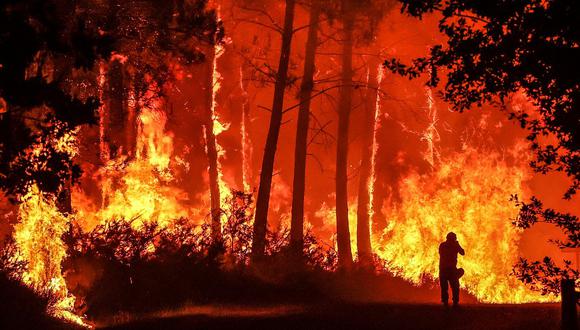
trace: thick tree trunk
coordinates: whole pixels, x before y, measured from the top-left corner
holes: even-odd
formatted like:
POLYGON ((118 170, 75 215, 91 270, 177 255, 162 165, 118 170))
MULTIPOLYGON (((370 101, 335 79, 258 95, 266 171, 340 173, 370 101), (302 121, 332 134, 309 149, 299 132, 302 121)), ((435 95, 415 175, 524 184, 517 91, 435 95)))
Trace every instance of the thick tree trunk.
POLYGON ((369 78, 367 86, 365 105, 364 109, 365 111, 363 125, 362 129, 363 135, 358 193, 357 216, 357 247, 359 262, 361 265, 366 266, 372 262, 372 250, 370 234, 370 216, 372 205, 370 205, 371 198, 369 189, 372 171, 372 158, 374 137, 375 119, 377 105, 376 101, 378 93, 377 76, 376 66, 372 61, 369 67, 369 78))
POLYGON ((213 74, 215 62, 214 60, 215 54, 209 51, 212 55, 207 58, 208 67, 206 77, 206 87, 207 85, 204 124, 204 132, 206 147, 206 152, 208 163, 209 184, 210 192, 211 224, 211 232, 212 240, 215 244, 221 240, 221 215, 220 194, 218 164, 218 157, 216 137, 214 133, 214 125, 213 110, 214 98, 213 91, 214 79, 213 74))
POLYGON ((254 224, 252 254, 253 262, 259 259, 264 255, 267 224, 267 220, 272 179, 276 151, 279 134, 283 112, 283 104, 290 56, 291 44, 293 33, 293 24, 294 18, 295 0, 286 0, 285 17, 281 51, 277 73, 272 110, 269 129, 266 142, 260 176, 260 181, 256 206, 256 211, 254 224))
POLYGON ((305 52, 304 75, 302 81, 300 91, 300 103, 296 135, 293 188, 292 203, 291 226, 291 250, 293 255, 298 256, 302 256, 304 240, 303 238, 304 218, 304 200, 307 150, 311 99, 312 95, 315 66, 315 56, 318 40, 318 30, 320 11, 320 5, 319 0, 313 0, 310 16, 309 32, 305 52))
POLYGON ((343 0, 343 34, 342 73, 338 116, 339 118, 337 140, 336 169, 336 206, 337 238, 338 258, 339 268, 346 269, 350 268, 352 264, 352 256, 350 238, 348 212, 347 171, 348 159, 348 144, 349 122, 352 105, 352 86, 353 72, 352 63, 353 41, 353 31, 354 19, 353 14, 348 5, 348 0, 343 0))

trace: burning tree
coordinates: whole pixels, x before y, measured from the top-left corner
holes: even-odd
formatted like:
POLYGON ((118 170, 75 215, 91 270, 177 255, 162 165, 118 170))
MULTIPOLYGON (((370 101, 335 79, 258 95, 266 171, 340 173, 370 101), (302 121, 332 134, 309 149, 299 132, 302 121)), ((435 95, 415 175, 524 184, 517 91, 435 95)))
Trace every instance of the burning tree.
MULTIPOLYGON (((358 1, 342 0, 339 5, 339 16, 342 24, 341 77, 339 94, 337 143, 336 156, 336 211, 337 239, 339 258, 339 262, 344 268, 349 268, 352 262, 352 257, 349 227, 349 212, 347 184, 348 180, 349 128, 350 118, 353 106, 353 89, 358 86, 353 81, 354 74, 353 63, 353 50, 355 46, 355 35, 360 40, 370 41, 381 18, 388 8, 391 1, 358 1)), ((370 238, 370 225, 369 217, 361 214, 358 218, 357 245, 363 249, 357 252, 366 264, 370 262, 372 253, 370 238)), ((363 154, 366 162, 361 179, 367 188, 368 177, 364 172, 368 172, 369 154, 363 154)), ((361 204, 368 205, 363 195, 361 204)), ((374 127, 368 127, 366 130, 373 131, 374 127)), ((360 213, 369 214, 361 208, 360 213)))
POLYGON ((300 256, 302 252, 304 244, 304 196, 306 181, 306 164, 308 141, 307 141, 311 115, 310 110, 314 81, 316 52, 318 41, 319 25, 322 4, 321 0, 312 0, 310 10, 310 18, 308 30, 308 37, 305 51, 304 72, 300 88, 300 92, 298 122, 296 132, 296 140, 294 156, 294 172, 292 198, 291 233, 291 238, 290 243, 293 254, 300 256))
MULTIPOLYGON (((152 296, 169 305, 224 299, 240 299, 235 295, 247 293, 282 298, 269 290, 336 278, 356 281, 357 272, 334 272, 351 267, 355 257, 367 270, 388 271, 416 284, 436 278, 437 256, 433 248, 449 226, 465 226, 459 237, 469 239, 468 248, 483 236, 488 244, 466 257, 465 288, 483 301, 504 302, 548 301, 553 297, 539 297, 513 278, 505 279, 516 259, 509 247, 518 243, 520 231, 501 220, 518 212, 504 197, 509 191, 526 192, 526 157, 509 159, 494 145, 488 149, 472 145, 439 150, 438 113, 431 87, 406 86, 399 91, 415 101, 406 118, 419 128, 399 140, 412 145, 405 150, 394 140, 412 130, 396 117, 396 104, 380 112, 384 87, 394 92, 397 84, 384 84, 379 24, 392 5, 390 0, 364 0, 261 1, 147 0, 7 2, 0 13, 0 117, 1 133, 0 187, 16 204, 12 251, 17 277, 39 291, 48 291, 54 300, 50 311, 83 322, 73 314, 111 312, 129 306, 135 310, 152 309, 152 296), (266 138, 256 209, 253 205, 249 131, 251 121, 254 140, 266 138), (405 169, 389 171, 382 193, 395 192, 400 198, 393 202, 375 192, 376 157, 405 169), (379 155, 378 121, 401 126, 383 136, 392 153, 379 155), (309 155, 323 170, 326 164, 337 172, 309 179, 309 155), (273 106, 265 116, 249 112, 254 101, 272 102, 273 106), (296 136, 281 129, 290 121, 296 108, 296 136), (391 220, 382 228, 371 226, 374 213, 391 220), (293 191, 284 183, 294 164, 293 191), (318 138, 334 137, 324 130, 331 125, 337 131, 336 140, 318 138), (291 52, 291 44, 303 41, 306 48, 291 52), (294 89, 297 103, 284 108, 294 89), (303 267, 287 267, 298 255, 303 267), (481 262, 484 255, 497 252, 499 257, 481 262), (226 38, 220 15, 229 29, 235 30, 226 38), (17 42, 25 37, 33 41, 23 47, 17 42), (294 147, 294 158, 280 149, 294 147), (220 120, 230 115, 231 126, 220 120), (483 226, 481 218, 494 218, 483 226), (326 155, 316 145, 332 151, 326 155), (293 73, 302 68, 301 78, 293 73)), ((518 204, 523 209, 517 225, 528 226, 544 218, 566 229, 571 242, 577 239, 577 219, 544 208, 537 200, 530 204, 518 204)), ((418 60, 412 69, 390 61, 390 69, 412 76, 429 71, 435 85, 439 66, 451 65, 449 58, 469 65, 458 50, 447 55, 441 47, 428 59, 418 60)), ((551 264, 522 263, 520 276, 529 282, 541 281, 545 273, 562 273, 551 264)), ((473 128, 486 135, 499 126, 453 124, 442 121, 448 137, 473 128)), ((447 94, 466 107, 478 88, 447 94)), ((533 128, 533 118, 513 110, 513 116, 533 128)), ((455 78, 450 80, 453 88, 465 87, 455 78)), ((494 82, 488 91, 490 96, 499 83, 494 82)), ((517 146, 509 151, 518 154, 522 149, 517 146)))
MULTIPOLYGON (((80 169, 73 159, 76 154, 76 134, 82 125, 96 123, 99 101, 99 63, 107 62, 115 51, 109 73, 109 116, 120 121, 129 121, 124 114, 127 84, 122 78, 129 71, 136 96, 139 100, 150 91, 146 81, 155 81, 158 94, 171 77, 165 57, 170 56, 184 64, 202 61, 204 56, 194 48, 195 42, 214 42, 218 24, 214 13, 205 9, 206 1, 178 1, 159 7, 157 1, 103 2, 89 0, 80 2, 60 1, 9 1, 3 4, 0 11, 2 38, 0 45, 0 96, 5 106, 0 114, 0 125, 4 128, 1 137, 0 161, 1 189, 21 207, 19 223, 15 228, 15 243, 19 252, 17 256, 27 263, 22 279, 29 285, 39 290, 48 290, 56 297, 52 307, 54 314, 79 319, 65 313, 72 309, 71 300, 63 281, 60 263, 65 254, 59 239, 63 225, 71 221, 70 191, 80 174, 80 169), (89 76, 87 84, 76 84, 89 76), (156 48, 156 52, 144 53, 149 48, 156 48), (212 31, 209 41, 207 31, 212 31)), ((117 136, 109 140, 113 158, 120 153, 122 142, 117 136)))
MULTIPOLYGON (((571 199, 580 185, 580 169, 577 164, 580 157, 580 142, 578 132, 579 114, 577 110, 580 93, 580 83, 576 74, 579 68, 578 56, 580 52, 577 46, 579 42, 575 27, 580 8, 579 3, 568 1, 497 1, 477 2, 456 0, 452 1, 429 1, 401 0, 403 12, 421 19, 426 14, 435 12, 439 14, 439 30, 448 37, 447 44, 432 46, 428 56, 414 60, 412 65, 408 66, 395 59, 388 60, 385 65, 394 72, 413 78, 422 73, 430 73, 429 86, 437 86, 441 81, 439 74, 444 75, 442 97, 452 105, 454 110, 462 112, 474 105, 480 106, 485 103, 497 105, 524 128, 529 130, 528 140, 535 155, 530 164, 535 171, 543 174, 553 171, 565 173, 571 180, 571 185, 564 195, 564 199, 571 199), (509 106, 510 98, 516 93, 523 93, 534 107, 530 109, 509 106)), ((544 208, 538 198, 532 198, 531 202, 521 202, 516 198, 517 205, 522 208, 514 224, 522 228, 528 228, 538 222, 552 223, 565 231, 567 242, 558 242, 559 247, 578 247, 580 243, 578 239, 579 224, 578 217, 544 208)), ((515 274, 523 281, 545 292, 558 293, 559 289, 557 283, 559 277, 578 278, 578 273, 570 269, 570 263, 566 261, 563 267, 558 266, 547 256, 542 262, 530 262, 523 259, 515 266, 515 274)))
POLYGON ((283 112, 284 96, 287 82, 288 66, 289 66, 292 37, 294 33, 293 28, 295 5, 295 0, 286 0, 286 5, 283 30, 281 31, 282 37, 282 44, 276 76, 271 119, 265 146, 256 205, 256 212, 254 224, 254 232, 252 250, 255 259, 259 259, 264 255, 265 241, 265 237, 267 229, 267 221, 275 157, 283 112))

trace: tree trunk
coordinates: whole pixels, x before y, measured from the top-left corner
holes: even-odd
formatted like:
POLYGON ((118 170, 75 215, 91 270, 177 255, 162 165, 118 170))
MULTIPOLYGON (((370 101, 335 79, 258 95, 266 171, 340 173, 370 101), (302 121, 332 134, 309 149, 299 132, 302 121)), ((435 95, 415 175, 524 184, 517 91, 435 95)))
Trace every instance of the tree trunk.
POLYGON ((214 133, 214 125, 213 110, 214 98, 213 91, 214 79, 213 75, 215 63, 215 55, 211 50, 207 53, 213 54, 207 58, 208 67, 206 77, 206 84, 207 88, 206 95, 206 101, 204 121, 204 132, 206 147, 206 153, 208 161, 209 186, 210 190, 211 225, 211 234, 212 240, 215 244, 221 240, 221 215, 220 194, 218 166, 218 157, 216 137, 214 133))
POLYGON ((346 269, 350 268, 352 264, 352 256, 350 239, 348 212, 347 173, 348 157, 348 144, 349 122, 352 105, 352 84, 353 72, 352 63, 353 41, 353 31, 354 19, 352 11, 349 9, 348 0, 343 0, 343 34, 342 73, 338 116, 339 118, 337 140, 336 171, 336 206, 337 238, 338 258, 339 268, 346 269))
POLYGON ((366 97, 364 110, 365 110, 362 130, 363 134, 358 194, 357 215, 357 247, 359 263, 364 266, 368 266, 372 261, 372 249, 370 235, 370 216, 372 205, 370 205, 371 200, 370 191, 372 168, 372 158, 374 138, 375 118, 377 107, 376 101, 378 94, 378 90, 376 65, 371 61, 369 68, 369 79, 367 85, 366 97))
POLYGON ((315 66, 315 56, 318 40, 318 30, 320 11, 320 5, 319 0, 314 0, 311 7, 309 31, 305 53, 304 74, 300 89, 300 103, 296 135, 295 154, 293 187, 291 225, 291 251, 294 256, 302 256, 303 251, 304 205, 305 182, 308 135, 311 99, 312 95, 315 66))
POLYGON ((129 85, 127 87, 130 92, 127 93, 128 100, 133 100, 131 105, 128 101, 127 114, 127 120, 125 130, 125 146, 126 148, 125 153, 129 159, 134 159, 136 153, 137 131, 137 119, 140 113, 141 109, 138 100, 134 97, 137 95, 135 90, 135 86, 133 81, 128 81, 129 85))
POLYGON ((253 237, 252 256, 253 262, 259 259, 264 255, 267 224, 267 220, 271 187, 275 156, 281 123, 283 112, 283 105, 290 55, 293 28, 295 0, 286 0, 285 17, 284 28, 282 38, 282 46, 277 73, 270 124, 266 142, 260 176, 260 181, 256 206, 253 237))
POLYGON ((108 107, 107 124, 105 132, 105 139, 108 143, 109 148, 110 158, 115 158, 122 155, 127 155, 126 136, 126 128, 128 121, 128 101, 126 77, 124 66, 120 60, 116 59, 110 62, 107 78, 108 88, 107 92, 108 102, 108 107))
POLYGON ((248 193, 252 191, 253 180, 252 165, 252 149, 250 136, 251 126, 251 119, 250 115, 251 109, 249 97, 247 91, 247 84, 244 80, 244 69, 242 65, 240 68, 240 81, 243 94, 243 98, 242 103, 243 103, 242 118, 242 130, 241 134, 242 142, 242 176, 244 192, 248 193))

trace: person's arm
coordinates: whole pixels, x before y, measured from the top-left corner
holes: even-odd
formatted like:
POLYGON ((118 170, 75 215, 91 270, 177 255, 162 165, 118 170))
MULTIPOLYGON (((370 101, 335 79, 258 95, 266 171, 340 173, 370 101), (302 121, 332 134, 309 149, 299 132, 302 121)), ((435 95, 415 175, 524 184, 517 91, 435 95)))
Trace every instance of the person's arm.
POLYGON ((465 255, 465 251, 464 250, 460 245, 457 241, 457 243, 458 253, 462 255, 463 256, 465 255))

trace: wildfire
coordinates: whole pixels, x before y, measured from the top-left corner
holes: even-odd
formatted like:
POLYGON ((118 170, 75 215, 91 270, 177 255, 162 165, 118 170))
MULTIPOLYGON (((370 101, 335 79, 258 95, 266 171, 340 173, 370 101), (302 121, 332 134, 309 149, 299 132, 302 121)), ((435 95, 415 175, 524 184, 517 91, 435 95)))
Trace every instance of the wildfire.
POLYGON ((167 226, 180 217, 189 217, 197 210, 187 207, 187 193, 178 187, 170 166, 173 160, 173 135, 165 129, 167 120, 166 115, 160 108, 160 102, 156 108, 142 108, 137 120, 138 125, 135 158, 129 160, 127 156, 120 156, 107 162, 95 175, 101 185, 103 198, 103 205, 97 205, 79 190, 73 195, 73 206, 77 209, 79 218, 85 229, 89 229, 95 225, 114 219, 139 220, 133 222, 134 227, 139 227, 141 223, 155 221, 159 223, 161 227, 167 226))
POLYGON ((15 257, 18 260, 26 262, 26 269, 20 279, 27 285, 39 292, 50 295, 55 299, 48 312, 52 315, 83 325, 82 319, 74 313, 75 297, 68 292, 65 280, 61 272, 61 262, 66 256, 66 247, 59 237, 68 229, 69 219, 60 212, 56 205, 56 199, 52 196, 44 196, 36 185, 31 185, 27 193, 20 198, 19 213, 18 219, 19 223, 14 226, 14 239, 18 253, 15 257))
MULTIPOLYGON (((214 47, 214 52, 212 68, 212 97, 211 114, 213 121, 213 125, 212 127, 214 136, 216 137, 229 129, 230 124, 221 122, 217 112, 217 95, 221 87, 221 83, 222 77, 218 69, 218 59, 224 54, 225 50, 224 46, 220 44, 216 44, 214 47)), ((222 166, 220 161, 225 155, 225 151, 222 145, 221 146, 216 138, 216 145, 218 156, 217 164, 218 174, 218 182, 220 194, 220 205, 224 205, 226 201, 231 195, 228 184, 225 184, 222 166)), ((219 20, 219 6, 217 11, 219 20)))
MULTIPOLYGON (((555 297, 541 295, 531 291, 520 282, 509 276, 516 261, 521 231, 512 226, 510 220, 517 216, 518 209, 508 201, 511 194, 527 195, 526 182, 530 177, 526 159, 508 160, 497 152, 481 152, 472 147, 445 158, 436 148, 441 138, 437 130, 438 113, 431 89, 426 88, 428 126, 421 132, 414 132, 428 145, 422 156, 431 166, 432 171, 425 174, 414 172, 402 179, 399 186, 401 203, 395 205, 385 204, 382 211, 389 223, 380 237, 373 237, 374 252, 384 260, 392 273, 418 285, 438 276, 438 246, 449 230, 456 233, 467 254, 458 261, 466 271, 461 285, 481 301, 493 303, 518 303, 555 301, 555 297)), ((15 260, 27 263, 24 272, 19 275, 23 283, 54 298, 49 313, 82 325, 84 320, 75 314, 75 297, 69 293, 60 263, 66 258, 66 247, 61 238, 73 220, 79 223, 83 230, 90 230, 96 225, 113 220, 127 220, 137 230, 145 223, 157 223, 161 228, 170 227, 180 217, 198 221, 206 217, 213 205, 192 206, 188 192, 179 186, 180 180, 175 174, 176 166, 190 167, 174 150, 174 133, 168 130, 166 106, 159 95, 144 95, 148 102, 139 101, 131 89, 127 94, 128 117, 124 119, 137 130, 125 135, 134 139, 134 153, 123 150, 112 152, 107 138, 108 109, 104 102, 99 109, 99 168, 90 174, 99 187, 100 197, 90 196, 80 187, 75 187, 71 194, 73 214, 67 215, 60 211, 56 196, 44 193, 31 181, 27 193, 19 197, 18 223, 14 226, 15 260)), ((204 110, 209 110, 210 120, 203 123, 207 151, 208 134, 214 141, 217 154, 217 181, 220 207, 233 195, 222 167, 226 149, 216 138, 231 127, 220 119, 218 99, 223 78, 217 63, 227 49, 220 43, 214 45, 207 84, 212 83, 204 110)), ((278 218, 279 226, 288 226, 291 189, 278 174, 272 188, 270 212, 271 218, 278 218)), ((369 194, 369 218, 373 219, 375 199, 376 163, 381 112, 382 95, 378 92, 375 100, 370 175, 366 183, 369 194)), ((252 183, 251 154, 253 150, 248 130, 249 117, 245 105, 240 128, 243 188, 248 193, 252 183)), ((318 227, 307 224, 321 240, 336 243, 335 223, 337 211, 324 200, 319 209, 310 215, 322 219, 323 226, 318 227)), ((57 151, 69 153, 71 160, 78 153, 75 131, 51 141, 57 151)), ((347 205, 352 253, 357 255, 357 203, 354 195, 347 205)), ((100 99, 104 100, 108 66, 101 62, 97 79, 100 99)), ((38 158, 45 150, 41 146, 31 149, 28 156, 38 158)), ((240 90, 246 96, 243 66, 239 72, 240 90)), ((376 87, 384 80, 382 63, 377 69, 376 87)), ((525 154, 522 146, 516 146, 509 157, 525 154)), ((206 202, 211 200, 210 191, 201 194, 206 202)), ((40 161, 31 166, 45 166, 40 161)), ((126 58, 116 55, 118 61, 126 58)), ((336 198, 330 193, 328 200, 336 198)))
MULTIPOLYGON (((241 129, 242 160, 242 174, 244 191, 248 193, 251 189, 251 168, 250 164, 251 154, 251 147, 249 137, 248 127, 249 123, 248 122, 249 120, 247 112, 248 102, 246 98, 244 101, 244 107, 242 116, 241 129)), ((245 99, 247 96, 247 92, 244 85, 244 80, 243 67, 240 66, 239 74, 240 84, 240 89, 242 92, 245 99)))
MULTIPOLYGON (((104 140, 105 132, 105 123, 106 109, 103 103, 98 107, 99 123, 99 153, 101 161, 105 164, 109 159, 109 149, 107 144, 104 140)), ((99 64, 99 73, 97 78, 99 98, 102 101, 104 97, 104 91, 106 80, 106 65, 101 61, 99 64)))
POLYGON ((431 88, 426 87, 427 110, 427 114, 429 121, 429 125, 425 130, 422 135, 421 140, 427 142, 427 149, 424 153, 424 157, 427 162, 432 166, 434 166, 436 160, 439 160, 439 154, 436 148, 436 143, 440 141, 440 137, 438 132, 436 126, 438 119, 437 108, 433 96, 431 88))
MULTIPOLYGON (((332 244, 336 250, 337 239, 335 230, 336 226, 335 222, 336 220, 336 209, 323 202, 321 206, 314 214, 315 217, 322 219, 323 224, 319 232, 325 234, 321 239, 332 244)), ((348 204, 348 212, 349 228, 351 252, 354 257, 357 253, 357 246, 356 242, 357 236, 357 216, 356 212, 357 208, 357 204, 355 200, 351 200, 348 204)), ((332 199, 335 198, 333 193, 332 199)))
MULTIPOLYGON (((381 102, 381 96, 379 92, 377 92, 376 100, 374 110, 374 123, 372 139, 371 160, 371 170, 368 182, 367 184, 369 193, 369 204, 368 206, 371 232, 372 234, 372 221, 374 213, 374 193, 376 174, 376 155, 378 150, 377 135, 378 130, 380 126, 381 102)), ((382 64, 380 64, 377 69, 377 88, 380 88, 383 78, 384 73, 382 64)))
MULTIPOLYGON (((438 276, 438 245, 449 231, 455 232, 466 251, 465 257, 459 258, 459 266, 467 270, 461 281, 463 287, 476 296, 480 301, 494 303, 517 303, 554 301, 557 297, 543 296, 531 291, 518 281, 509 275, 518 255, 518 247, 521 231, 513 227, 510 220, 517 215, 519 209, 509 202, 509 195, 516 193, 525 196, 526 188, 523 183, 530 177, 525 161, 515 162, 522 165, 511 165, 498 153, 481 153, 474 149, 468 149, 463 152, 442 160, 432 173, 421 175, 414 172, 403 180, 400 188, 402 203, 383 210, 389 222, 382 237, 376 239, 377 253, 389 263, 392 272, 416 284, 422 283, 426 276, 436 280, 438 276)), ((522 149, 519 154, 525 154, 522 149)))
MULTIPOLYGON (((17 254, 13 256, 14 261, 21 261, 25 263, 23 274, 12 274, 19 277, 21 281, 41 294, 47 294, 52 297, 48 312, 52 315, 79 324, 84 325, 82 318, 74 314, 75 297, 69 293, 61 269, 61 262, 66 256, 66 246, 60 238, 67 229, 69 224, 72 219, 61 212, 57 205, 57 197, 51 194, 42 193, 36 183, 30 182, 26 193, 19 197, 18 223, 14 225, 13 236, 17 254)), ((77 152, 75 132, 63 134, 60 138, 49 141, 57 151, 68 153, 72 158, 77 152)), ((30 150, 28 156, 35 161, 33 166, 43 167, 47 165, 37 159, 46 152, 40 143, 30 150)))

